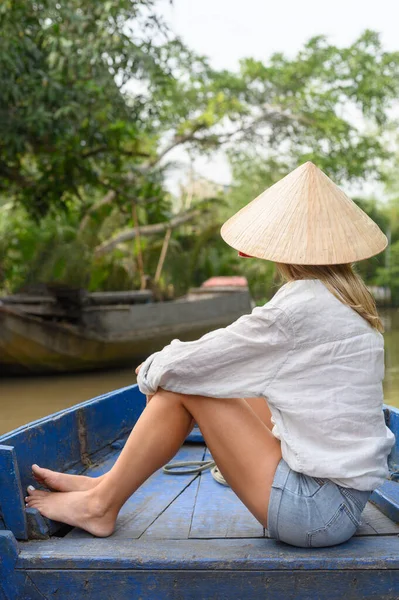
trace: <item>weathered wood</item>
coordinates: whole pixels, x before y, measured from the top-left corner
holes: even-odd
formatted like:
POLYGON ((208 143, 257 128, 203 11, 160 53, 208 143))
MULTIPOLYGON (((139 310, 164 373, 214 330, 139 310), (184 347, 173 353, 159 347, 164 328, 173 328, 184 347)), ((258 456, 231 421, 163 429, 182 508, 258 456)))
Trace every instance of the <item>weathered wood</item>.
MULTIPOLYGON (((145 406, 145 397, 135 385, 96 398, 37 421, 0 437, 0 444, 15 445, 21 484, 11 469, 3 470, 3 476, 8 473, 12 475, 15 486, 21 485, 23 496, 28 485, 37 485, 32 475, 31 466, 33 462, 51 469, 81 473, 90 463, 89 455, 96 461, 98 453, 111 453, 111 446, 116 439, 128 434, 140 415, 145 406)), ((27 535, 22 533, 18 520, 7 525, 18 538, 25 539, 27 535)), ((35 525, 31 518, 34 536, 43 529, 42 524, 35 525)), ((17 516, 16 505, 11 502, 6 502, 16 519, 17 516)), ((55 531, 60 525, 50 522, 51 531, 55 531)), ((9 493, 11 487, 7 484, 4 489, 9 493)), ((0 502, 5 502, 1 493, 0 502)), ((9 498, 5 492, 4 498, 9 498)), ((22 515, 24 506, 22 501, 22 515)))
POLYGON ((57 302, 56 298, 51 296, 46 295, 24 294, 16 294, 8 296, 0 296, 0 303, 13 305, 16 304, 26 304, 24 305, 33 304, 42 304, 42 303, 55 305, 57 302))
POLYGON ((240 286, 235 286, 237 287, 231 285, 227 286, 219 285, 221 286, 205 287, 194 287, 189 289, 188 293, 189 295, 204 296, 217 293, 231 293, 233 289, 238 292, 246 293, 247 289, 240 286))
POLYGON ((16 571, 15 567, 18 556, 19 549, 15 538, 10 531, 0 531, 0 600, 43 600, 43 596, 30 579, 26 572, 22 571, 16 571))
POLYGON ((88 294, 82 306, 66 307, 57 302, 56 298, 47 297, 39 299, 41 297, 34 297, 31 299, 27 296, 13 296, 0 299, 5 305, 9 305, 14 310, 20 313, 45 318, 62 319, 66 321, 75 321, 82 318, 90 305, 101 306, 108 310, 111 305, 135 305, 149 302, 153 300, 153 292, 149 290, 139 290, 141 291, 113 292, 100 292, 88 294))
POLYGON ((396 444, 392 447, 391 452, 388 458, 388 464, 392 480, 388 480, 371 494, 370 501, 375 505, 394 522, 399 523, 399 409, 388 405, 384 404, 384 408, 385 420, 387 425, 395 435, 396 439, 396 444))
MULTIPOLYGON (((86 302, 93 304, 103 304, 107 305, 111 304, 126 303, 145 302, 153 299, 153 294, 151 290, 129 290, 125 291, 95 292, 85 294, 84 298, 86 302)), ((0 297, 0 302, 12 305, 22 305, 26 306, 33 305, 50 305, 55 306, 58 302, 56 296, 46 295, 22 294, 15 294, 13 295, 0 297)))
MULTIPOLYGON (((189 537, 197 494, 202 475, 198 475, 192 479, 191 483, 184 488, 182 492, 175 499, 142 534, 141 539, 186 539, 189 537)), ((205 452, 203 447, 200 460, 202 460, 205 452)), ((180 460, 182 455, 180 453, 178 460, 180 460)), ((167 475, 173 478, 174 475, 167 475)))
POLYGON ((153 292, 150 290, 132 290, 130 291, 95 292, 88 294, 88 299, 91 304, 102 305, 140 303, 147 302, 153 299, 153 292))
POLYGON ((62 318, 66 320, 71 319, 79 315, 79 311, 66 310, 61 307, 54 304, 49 303, 33 304, 16 304, 16 303, 12 305, 13 310, 17 311, 24 314, 32 315, 41 317, 52 318, 62 318))
MULTIPOLYGON (((145 406, 145 397, 135 385, 99 397, 41 419, 0 437, 0 443, 15 447, 19 470, 22 490, 31 484, 37 486, 31 471, 32 462, 56 470, 82 472, 87 465, 87 456, 96 457, 96 453, 103 451, 111 452, 111 444, 117 439, 128 433, 136 422, 145 406)), ((20 538, 19 528, 14 533, 20 538)))
POLYGON ((377 531, 374 528, 370 523, 363 521, 362 521, 358 527, 354 535, 356 536, 367 535, 378 535, 377 531))
POLYGON ((216 328, 226 326, 244 314, 249 313, 252 307, 249 292, 234 291, 229 294, 213 294, 207 298, 201 297, 194 301, 187 298, 166 302, 148 302, 137 304, 94 305, 83 308, 79 315, 79 324, 55 322, 13 310, 12 306, 0 305, 0 365, 1 373, 33 372, 38 373, 72 371, 101 368, 106 366, 125 365, 137 366, 138 361, 161 349, 176 337, 184 341, 190 341, 216 328))
POLYGON ((256 598, 269 598, 275 600, 308 600, 312 598, 319 600, 362 600, 366 599, 385 600, 396 600, 399 586, 399 572, 382 570, 372 572, 367 570, 339 572, 299 571, 285 573, 273 571, 219 571, 213 573, 200 571, 141 572, 137 571, 119 572, 112 571, 90 572, 84 571, 62 572, 40 571, 28 572, 29 577, 45 598, 88 598, 120 600, 129 600, 133 598, 142 598, 148 600, 174 600, 178 599, 191 600, 230 600, 235 597, 244 600, 252 600, 256 598))
POLYGON ((399 525, 392 521, 375 506, 370 501, 366 505, 361 517, 361 523, 355 535, 368 535, 391 534, 399 535, 399 525))
MULTIPOLYGON (((142 536, 152 525, 185 490, 198 475, 193 474, 189 475, 173 476, 164 473, 160 468, 137 490, 125 504, 119 514, 116 526, 116 530, 112 537, 118 539, 136 539, 142 536)), ((173 459, 178 460, 201 460, 204 452, 204 448, 197 444, 184 444, 173 459)), ((72 538, 85 539, 94 537, 80 529, 74 529, 65 537, 72 538)), ((175 526, 174 521, 165 517, 163 521, 166 525, 164 537, 172 533, 175 526)), ((98 473, 94 468, 90 474, 98 473)))
MULTIPOLYGON (((299 548, 265 537, 262 528, 230 488, 218 484, 207 470, 200 475, 166 475, 160 468, 128 501, 121 512, 114 535, 106 539, 97 539, 76 529, 62 538, 17 543, 9 531, 0 531, 0 600, 41 600, 45 598, 95 598, 99 600, 141 598, 156 599, 251 598, 304 599, 315 598, 329 600, 397 599, 399 586, 399 527, 370 502, 365 506, 358 532, 345 543, 325 548, 299 548)), ((46 466, 98 476, 110 469, 122 450, 125 437, 145 407, 145 398, 136 385, 103 396, 38 421, 0 438, 0 443, 15 446, 16 455, 21 465, 21 481, 29 482, 31 461, 46 466)), ((211 457, 203 442, 184 444, 173 460, 198 460, 211 457)), ((29 519, 38 515, 36 510, 28 509, 29 519)))
POLYGON ((20 539, 28 539, 27 522, 25 512, 25 505, 18 466, 14 449, 12 446, 4 445, 0 445, 0 506, 2 518, 6 528, 13 531, 14 535, 20 539))
POLYGON ((37 509, 30 507, 26 509, 26 516, 28 527, 28 535, 29 539, 34 539, 39 540, 48 539, 50 536, 50 530, 48 522, 40 513, 37 509))
POLYGON ((286 574, 291 571, 328 570, 341 572, 369 569, 373 572, 382 569, 399 572, 399 539, 395 536, 381 536, 352 537, 349 541, 335 546, 323 548, 299 548, 268 538, 161 540, 139 539, 135 540, 114 538, 100 539, 91 538, 79 539, 69 537, 40 541, 32 541, 21 544, 16 568, 29 570, 46 568, 50 571, 60 569, 127 570, 200 570, 205 571, 226 570, 230 572, 239 569, 247 572, 254 571, 280 571, 286 574))
POLYGON ((385 481, 379 488, 375 490, 370 497, 370 501, 378 506, 379 509, 393 521, 397 523, 399 522, 399 483, 394 481, 385 481))
MULTIPOLYGON (((399 408, 394 407, 384 404, 384 411, 386 415, 386 423, 387 425, 395 435, 397 441, 399 438, 399 408)), ((399 443, 397 442, 393 447, 390 454, 389 459, 389 464, 391 472, 399 471, 399 443)))
POLYGON ((10 531, 0 531, 0 589, 1 597, 6 599, 13 598, 18 598, 18 593, 19 593, 14 576, 15 565, 18 557, 18 546, 15 538, 10 531))

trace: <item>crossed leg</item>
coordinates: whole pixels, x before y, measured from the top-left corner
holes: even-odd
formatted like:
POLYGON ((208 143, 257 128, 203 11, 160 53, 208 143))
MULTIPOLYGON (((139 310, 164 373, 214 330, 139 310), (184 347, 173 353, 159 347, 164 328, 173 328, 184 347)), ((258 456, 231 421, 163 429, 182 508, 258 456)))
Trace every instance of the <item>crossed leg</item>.
POLYGON ((89 488, 71 492, 51 493, 30 489, 26 504, 37 508, 44 516, 82 528, 98 536, 108 536, 113 532, 118 512, 125 502, 149 476, 174 457, 193 425, 193 420, 198 423, 209 450, 226 480, 240 499, 263 526, 267 527, 267 511, 271 485, 277 465, 281 457, 280 441, 271 434, 270 413, 265 400, 256 398, 246 399, 240 398, 230 399, 181 394, 164 390, 160 388, 144 410, 132 431, 124 448, 112 469, 89 488))
MULTIPOLYGON (((84 491, 95 487, 106 475, 97 476, 73 475, 44 468, 34 464, 32 467, 34 477, 38 483, 47 487, 52 491, 60 491, 64 492, 75 491, 84 491)), ((262 397, 243 398, 262 422, 271 430, 273 426, 271 419, 271 413, 266 400, 262 397)), ((189 428, 187 434, 191 431, 195 424, 195 419, 193 418, 189 428)))

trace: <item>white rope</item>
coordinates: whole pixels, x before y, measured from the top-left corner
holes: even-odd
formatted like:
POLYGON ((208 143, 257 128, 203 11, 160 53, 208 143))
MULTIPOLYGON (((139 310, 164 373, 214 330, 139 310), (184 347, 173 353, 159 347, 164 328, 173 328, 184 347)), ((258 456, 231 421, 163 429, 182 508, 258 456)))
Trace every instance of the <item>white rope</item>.
POLYGON ((200 473, 209 468, 211 469, 211 473, 214 479, 219 483, 228 487, 229 485, 224 478, 214 460, 199 460, 197 461, 176 461, 168 464, 163 467, 164 473, 174 475, 182 475, 200 473), (187 469, 182 469, 182 467, 189 467, 191 466, 196 468, 187 469))

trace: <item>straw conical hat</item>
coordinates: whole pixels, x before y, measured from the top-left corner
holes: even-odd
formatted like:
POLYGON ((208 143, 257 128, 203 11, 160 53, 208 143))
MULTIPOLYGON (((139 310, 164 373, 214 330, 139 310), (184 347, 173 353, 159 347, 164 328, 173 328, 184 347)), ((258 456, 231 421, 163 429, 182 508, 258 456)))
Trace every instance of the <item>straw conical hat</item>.
POLYGON ((281 263, 320 265, 351 263, 368 258, 381 252, 387 247, 388 240, 377 224, 336 186, 330 178, 311 162, 306 162, 283 178, 241 209, 224 223, 220 232, 222 238, 236 250, 251 256, 281 263))

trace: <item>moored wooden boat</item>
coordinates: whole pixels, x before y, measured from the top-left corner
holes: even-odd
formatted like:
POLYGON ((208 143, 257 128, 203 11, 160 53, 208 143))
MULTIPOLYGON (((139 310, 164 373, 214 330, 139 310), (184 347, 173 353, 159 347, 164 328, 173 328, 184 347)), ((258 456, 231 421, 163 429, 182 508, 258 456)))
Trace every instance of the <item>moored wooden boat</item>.
POLYGON ((228 285, 229 278, 225 278, 226 285, 208 286, 192 288, 186 296, 172 301, 154 302, 151 292, 144 291, 91 294, 88 302, 67 311, 51 297, 17 296, 0 299, 0 373, 4 375, 12 373, 43 373, 76 371, 135 364, 138 360, 160 349, 175 337, 185 341, 192 340, 215 328, 226 326, 253 308, 247 285, 228 285))
MULTIPOLYGON (((0 437, 0 597, 8 600, 64 598, 126 599, 137 598, 166 600, 179 598, 204 600, 235 598, 246 600, 257 598, 337 600, 341 598, 391 600, 398 597, 399 581, 399 485, 397 481, 399 450, 399 409, 384 405, 385 421, 398 439, 389 457, 390 479, 374 492, 363 513, 363 520, 354 537, 342 544, 328 548, 296 548, 272 539, 229 488, 217 483, 208 472, 176 476, 166 475, 160 468, 127 502, 120 514, 115 533, 108 539, 97 539, 80 530, 47 521, 34 509, 26 509, 23 498, 26 487, 34 482, 31 476, 31 463, 35 462, 62 471, 100 475, 112 466, 130 430, 145 407, 145 398, 136 385, 101 396, 27 425, 0 437)), ((175 460, 200 460, 209 455, 200 432, 194 430, 176 455, 175 460)))

